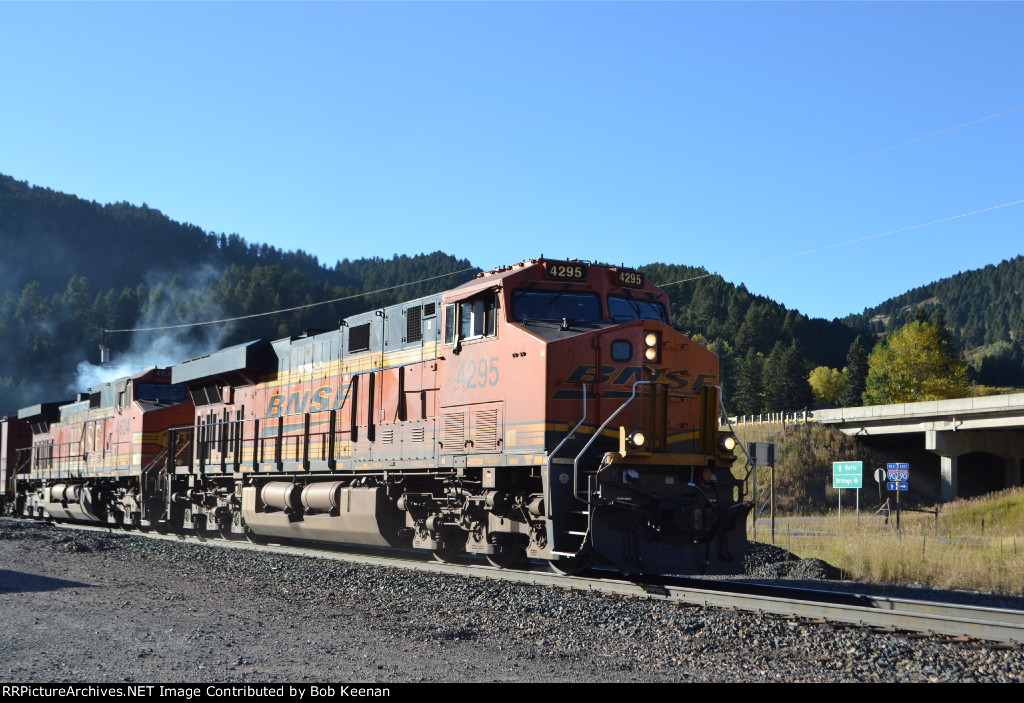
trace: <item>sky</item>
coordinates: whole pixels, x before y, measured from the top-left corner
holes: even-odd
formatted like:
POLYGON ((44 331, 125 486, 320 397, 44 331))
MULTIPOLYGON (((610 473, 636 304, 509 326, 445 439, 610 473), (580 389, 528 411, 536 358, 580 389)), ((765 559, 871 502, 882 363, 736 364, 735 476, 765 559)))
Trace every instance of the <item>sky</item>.
POLYGON ((919 285, 1024 254, 1024 3, 518 2, 144 2, 0 2, 0 174, 102 203, 145 204, 178 221, 290 250, 303 249, 331 267, 337 260, 444 251, 486 269, 544 255, 637 266, 655 261, 701 267, 812 317, 844 317, 919 285))

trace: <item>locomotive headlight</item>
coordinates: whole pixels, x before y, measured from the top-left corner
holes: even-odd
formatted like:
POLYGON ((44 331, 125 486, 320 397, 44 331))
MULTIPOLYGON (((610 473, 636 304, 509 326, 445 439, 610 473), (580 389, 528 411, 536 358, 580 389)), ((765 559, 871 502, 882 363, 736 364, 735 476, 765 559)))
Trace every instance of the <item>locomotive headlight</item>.
POLYGON ((724 451, 733 451, 737 445, 736 437, 730 434, 726 434, 719 437, 719 447, 724 451))
POLYGON ((638 430, 634 430, 627 435, 627 442, 631 445, 637 448, 643 447, 646 442, 646 438, 643 432, 638 430))
POLYGON ((660 349, 661 335, 657 332, 645 332, 644 339, 644 357, 647 361, 655 363, 660 362, 660 349))

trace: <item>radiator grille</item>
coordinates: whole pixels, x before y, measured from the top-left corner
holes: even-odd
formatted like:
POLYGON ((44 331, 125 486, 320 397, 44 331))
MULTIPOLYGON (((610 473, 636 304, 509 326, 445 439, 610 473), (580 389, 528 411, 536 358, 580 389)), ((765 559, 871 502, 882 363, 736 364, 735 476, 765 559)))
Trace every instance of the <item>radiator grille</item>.
POLYGON ((444 414, 443 421, 443 446, 446 451, 461 451, 465 446, 465 412, 452 412, 444 414))
POLYGON ((497 409, 492 408, 484 410, 478 410, 474 412, 474 424, 473 439, 475 449, 482 451, 493 450, 498 447, 499 430, 498 427, 498 413, 497 409))

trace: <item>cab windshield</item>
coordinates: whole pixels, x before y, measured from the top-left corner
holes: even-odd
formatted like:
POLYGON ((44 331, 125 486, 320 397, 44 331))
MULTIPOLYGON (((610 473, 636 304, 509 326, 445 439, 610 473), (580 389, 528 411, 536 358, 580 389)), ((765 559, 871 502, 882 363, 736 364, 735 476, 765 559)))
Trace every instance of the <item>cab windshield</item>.
POLYGON ((138 383, 136 387, 135 395, 137 400, 171 404, 175 404, 185 402, 187 395, 186 387, 182 385, 143 383, 138 383))
POLYGON ((517 290, 513 292, 513 318, 517 320, 560 321, 564 318, 577 322, 593 322, 601 319, 601 304, 600 297, 594 293, 572 292, 552 290, 517 290))
POLYGON ((655 320, 667 323, 667 317, 664 306, 659 302, 635 299, 618 296, 608 296, 609 315, 613 321, 620 322, 642 319, 655 320))

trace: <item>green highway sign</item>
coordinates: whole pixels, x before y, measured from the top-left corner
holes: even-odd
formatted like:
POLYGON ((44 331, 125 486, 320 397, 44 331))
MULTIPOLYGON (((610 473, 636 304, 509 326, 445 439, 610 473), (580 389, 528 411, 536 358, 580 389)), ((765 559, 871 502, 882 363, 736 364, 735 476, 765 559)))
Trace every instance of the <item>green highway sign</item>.
POLYGON ((836 489, 858 489, 862 488, 863 465, 861 461, 850 461, 846 462, 833 462, 833 482, 832 487, 836 489))

